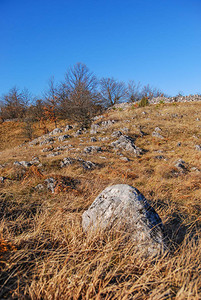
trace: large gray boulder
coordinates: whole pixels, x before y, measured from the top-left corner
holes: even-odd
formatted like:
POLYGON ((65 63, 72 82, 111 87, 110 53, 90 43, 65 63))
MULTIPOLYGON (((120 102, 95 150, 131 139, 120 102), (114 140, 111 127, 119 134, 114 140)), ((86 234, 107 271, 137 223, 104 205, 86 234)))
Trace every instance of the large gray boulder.
POLYGON ((163 227, 161 219, 154 209, 154 208, 150 206, 144 196, 134 187, 124 184, 118 184, 113 186, 108 187, 99 195, 88 209, 88 210, 83 213, 82 218, 82 225, 85 232, 91 231, 92 233, 96 230, 100 229, 103 230, 115 228, 120 229, 126 232, 139 249, 149 255, 154 255, 165 249, 165 245, 163 241, 164 238, 163 233, 163 227))

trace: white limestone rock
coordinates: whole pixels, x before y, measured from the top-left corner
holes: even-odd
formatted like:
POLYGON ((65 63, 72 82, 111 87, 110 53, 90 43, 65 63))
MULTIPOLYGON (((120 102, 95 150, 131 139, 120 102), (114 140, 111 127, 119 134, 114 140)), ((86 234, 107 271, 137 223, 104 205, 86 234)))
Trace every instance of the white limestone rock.
POLYGON ((152 134, 152 136, 160 139, 164 139, 164 137, 157 131, 153 131, 152 134))
POLYGON ((58 128, 56 128, 51 132, 50 131, 49 135, 55 135, 59 133, 62 133, 63 132, 62 129, 58 128))
POLYGON ((95 137, 91 137, 90 141, 93 142, 97 142, 97 139, 95 137))
POLYGON ((44 180, 46 181, 44 181, 47 185, 47 189, 51 191, 53 193, 54 193, 56 185, 56 179, 55 179, 51 177, 44 180))
POLYGON ((120 131, 115 131, 110 135, 113 137, 117 138, 121 136, 122 134, 122 132, 120 131))
POLYGON ((101 122, 101 126, 106 127, 112 126, 115 122, 116 124, 116 121, 114 120, 106 120, 108 121, 103 121, 101 122))
POLYGON ((134 144, 134 139, 130 137, 125 135, 121 135, 118 140, 115 140, 117 141, 111 143, 111 144, 114 148, 124 150, 132 153, 138 156, 139 154, 140 156, 143 152, 143 150, 138 147, 134 144))
POLYGON ((58 137, 58 141, 62 142, 67 140, 67 139, 71 138, 71 136, 66 134, 64 135, 62 135, 58 137))
POLYGON ((76 159, 69 157, 65 157, 61 162, 60 164, 61 168, 74 164, 76 161, 76 159))
POLYGON ((63 130, 66 132, 74 128, 73 127, 72 125, 66 125, 65 129, 63 130))
POLYGON ((52 144, 54 142, 54 138, 52 137, 48 137, 50 138, 46 138, 40 142, 40 145, 52 144))
POLYGON ((97 124, 93 124, 91 125, 90 134, 93 134, 91 135, 97 134, 97 132, 100 128, 101 127, 97 124))
POLYGON ((107 187, 95 200, 89 208, 82 214, 82 224, 84 232, 95 232, 95 230, 100 229, 104 230, 114 228, 112 229, 122 230, 129 234, 129 235, 132 240, 141 251, 145 251, 147 255, 154 255, 159 253, 166 248, 165 247, 162 221, 154 209, 148 203, 144 196, 134 187, 124 184, 119 184, 107 187))
POLYGON ((29 163, 31 162, 23 161, 18 162, 20 161, 15 161, 14 164, 16 166, 18 166, 27 168, 31 166, 33 164, 29 163))
POLYGON ((89 154, 94 153, 101 152, 102 151, 101 147, 95 146, 87 146, 89 147, 85 147, 84 150, 85 153, 91 153, 89 154))
POLYGON ((6 178, 2 176, 0 178, 0 183, 4 183, 4 182, 6 178))

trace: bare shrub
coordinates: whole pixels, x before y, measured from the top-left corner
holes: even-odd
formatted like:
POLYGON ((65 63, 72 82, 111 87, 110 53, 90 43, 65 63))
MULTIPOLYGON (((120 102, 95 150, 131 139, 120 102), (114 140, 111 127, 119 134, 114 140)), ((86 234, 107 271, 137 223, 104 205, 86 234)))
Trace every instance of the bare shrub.
POLYGON ((141 86, 140 82, 136 83, 134 80, 130 80, 128 83, 127 91, 128 97, 128 102, 135 102, 140 100, 141 96, 140 86, 141 86))
POLYGON ((111 106, 120 102, 122 102, 126 100, 127 96, 127 91, 124 82, 119 82, 113 78, 102 78, 100 81, 100 92, 104 102, 104 104, 106 107, 111 106))
POLYGON ((142 97, 142 98, 138 104, 139 107, 144 107, 150 104, 149 103, 149 102, 147 97, 142 97))
POLYGON ((25 89, 22 91, 21 91, 17 88, 15 87, 9 90, 8 94, 2 96, 1 117, 3 119, 9 119, 22 118, 27 108, 28 103, 31 97, 31 96, 28 90, 26 89, 25 89))

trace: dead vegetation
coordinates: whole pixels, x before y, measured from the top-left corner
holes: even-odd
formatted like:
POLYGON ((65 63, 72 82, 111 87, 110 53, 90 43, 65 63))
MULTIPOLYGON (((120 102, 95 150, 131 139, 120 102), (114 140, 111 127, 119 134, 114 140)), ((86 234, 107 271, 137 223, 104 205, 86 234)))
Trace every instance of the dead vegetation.
MULTIPOLYGON (((110 110, 103 120, 114 119, 118 121, 113 126, 101 131, 99 137, 109 137, 109 140, 96 142, 92 145, 101 146, 103 152, 94 154, 84 154, 83 149, 90 144, 90 133, 85 133, 79 137, 72 137, 69 143, 73 145, 57 157, 49 158, 41 152, 42 146, 29 147, 28 144, 13 150, 5 150, 1 152, 0 164, 5 165, 0 171, 0 176, 4 176, 5 182, 0 184, 0 214, 1 218, 0 229, 0 287, 0 299, 140 299, 201 299, 201 271, 200 267, 201 251, 200 239, 201 225, 200 213, 201 207, 201 177, 200 173, 201 157, 200 152, 195 149, 195 145, 200 143, 200 121, 195 120, 200 114, 200 103, 175 104, 152 105, 142 108, 130 108, 124 111, 110 110), (170 246, 170 252, 156 258, 144 258, 133 243, 120 232, 98 233, 92 237, 82 232, 81 215, 105 187, 117 183, 126 183, 139 189, 152 204, 162 219, 170 246), (129 157, 129 161, 122 161, 119 153, 110 146, 112 140, 111 133, 125 127, 129 128, 127 134, 135 137, 137 146, 147 151, 139 158, 122 151, 123 156, 129 157), (91 160, 101 166, 91 170, 85 170, 77 164, 61 168, 60 161, 67 156, 91 160), (39 156, 42 167, 33 166, 28 169, 12 166, 15 160, 30 160, 32 156, 39 156), (49 190, 39 191, 34 188, 49 177, 57 178, 58 186, 53 194, 49 190), (164 139, 153 138, 152 133, 156 126, 160 127, 164 139), (174 166, 179 158, 186 162, 185 173, 174 166), (139 133, 139 125, 147 135, 141 137, 139 133)), ((16 131, 13 131, 12 139, 15 146, 16 131)), ((54 148, 60 144, 56 140, 54 148)), ((9 121, 9 128, 13 126, 9 121)), ((5 123, 0 125, 6 127, 5 123)))

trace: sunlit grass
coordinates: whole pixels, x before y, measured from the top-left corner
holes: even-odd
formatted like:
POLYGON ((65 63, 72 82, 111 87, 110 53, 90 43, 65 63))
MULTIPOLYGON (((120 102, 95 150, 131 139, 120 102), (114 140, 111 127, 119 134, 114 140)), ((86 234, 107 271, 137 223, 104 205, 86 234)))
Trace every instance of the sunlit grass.
MULTIPOLYGON (((200 143, 200 122, 196 120, 200 112, 200 103, 183 103, 176 106, 171 104, 156 106, 152 105, 144 108, 129 108, 124 111, 112 110, 105 115, 103 120, 113 119, 117 121, 113 126, 102 130, 97 137, 109 137, 109 140, 91 143, 89 131, 78 138, 73 137, 68 141, 76 150, 79 146, 79 151, 69 149, 56 157, 48 158, 42 150, 43 146, 25 146, 12 148, 22 142, 20 135, 20 124, 6 123, 0 128, 1 136, 9 136, 8 140, 3 143, 0 164, 8 164, 0 170, 0 176, 7 178, 0 186, 0 266, 1 270, 0 281, 0 298, 21 299, 155 299, 201 299, 201 271, 200 266, 201 252, 200 241, 201 177, 200 173, 201 159, 200 151, 195 150, 195 145, 200 143), (106 186, 118 183, 129 184, 139 189, 154 207, 162 219, 171 244, 169 253, 156 257, 146 258, 122 232, 98 232, 93 237, 82 232, 81 219, 82 214, 106 186), (140 157, 135 157, 130 153, 122 152, 130 161, 122 161, 118 151, 114 151, 110 144, 114 139, 110 137, 114 130, 121 130, 125 127, 129 128, 128 134, 136 137, 136 145, 147 151, 140 157), (65 177, 76 183, 71 189, 59 189, 53 195, 49 190, 38 191, 33 188, 47 177, 61 178, 65 177), (61 160, 66 156, 93 161, 99 165, 93 170, 85 170, 77 163, 64 168, 59 167, 61 160), (32 156, 38 156, 43 166, 25 170, 12 166, 15 160, 31 160, 32 156), (102 146, 103 152, 90 155, 82 151, 88 145, 102 146), (174 164, 179 158, 187 163, 187 170, 181 173, 174 164), (153 137, 152 132, 156 126, 161 127, 162 140, 153 137), (139 125, 146 134, 142 138, 139 134, 139 125), (159 159, 160 155, 165 157, 159 159)), ((53 146, 59 146, 58 140, 53 146)))

